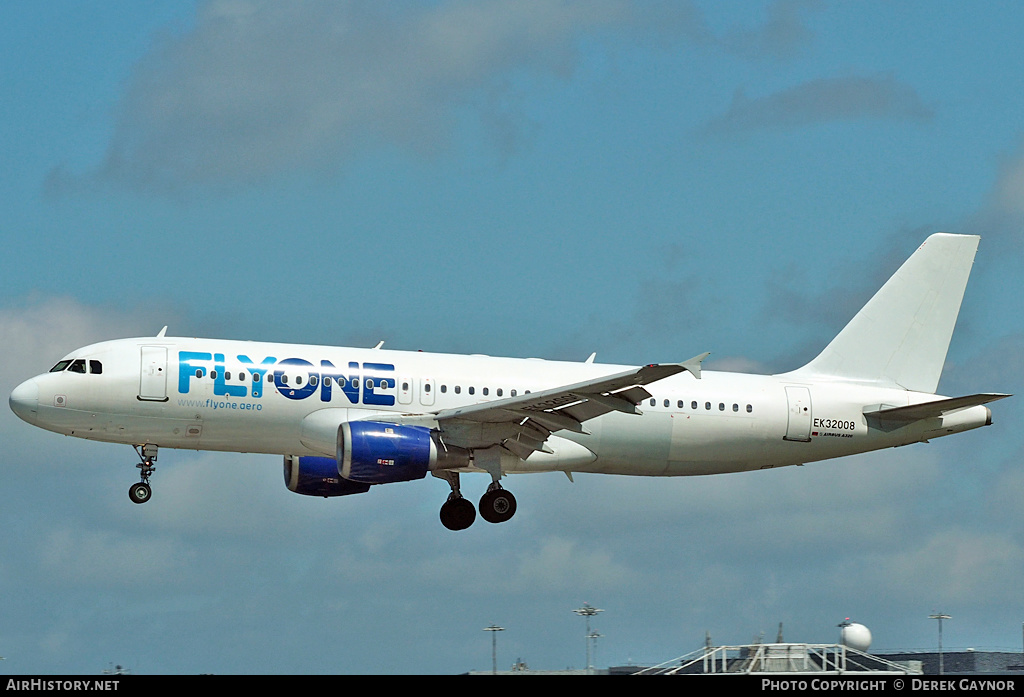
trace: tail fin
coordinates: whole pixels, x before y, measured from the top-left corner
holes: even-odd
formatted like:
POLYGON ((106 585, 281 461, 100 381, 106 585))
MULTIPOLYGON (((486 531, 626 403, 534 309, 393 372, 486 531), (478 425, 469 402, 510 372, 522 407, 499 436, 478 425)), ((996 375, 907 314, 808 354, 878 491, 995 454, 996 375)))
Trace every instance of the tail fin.
POLYGON ((979 241, 979 236, 936 233, 927 239, 814 360, 791 374, 798 377, 832 378, 900 387, 908 390, 931 393, 936 390, 979 241))

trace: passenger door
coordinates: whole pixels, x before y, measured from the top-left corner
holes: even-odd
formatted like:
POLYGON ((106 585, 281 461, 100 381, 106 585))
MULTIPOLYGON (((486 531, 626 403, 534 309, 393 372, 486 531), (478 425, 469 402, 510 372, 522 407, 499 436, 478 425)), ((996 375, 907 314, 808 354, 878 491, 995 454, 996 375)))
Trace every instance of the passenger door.
POLYGON ((167 401, 167 348, 163 346, 141 346, 140 382, 138 398, 141 401, 167 401))

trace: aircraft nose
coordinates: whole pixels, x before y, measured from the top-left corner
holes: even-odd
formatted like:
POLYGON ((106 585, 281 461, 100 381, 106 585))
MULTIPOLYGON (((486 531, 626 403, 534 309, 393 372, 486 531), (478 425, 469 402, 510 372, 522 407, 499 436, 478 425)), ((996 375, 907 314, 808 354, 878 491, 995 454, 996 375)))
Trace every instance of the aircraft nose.
POLYGON ((22 383, 13 390, 9 398, 10 407, 17 416, 26 422, 33 423, 37 415, 38 409, 38 403, 39 389, 38 385, 33 378, 22 383))

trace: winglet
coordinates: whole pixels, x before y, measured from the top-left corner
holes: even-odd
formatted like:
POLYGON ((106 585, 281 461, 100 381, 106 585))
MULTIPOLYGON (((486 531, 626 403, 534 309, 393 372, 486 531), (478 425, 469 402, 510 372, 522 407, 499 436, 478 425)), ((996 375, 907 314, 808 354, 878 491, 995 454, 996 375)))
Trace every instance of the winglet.
POLYGON ((684 370, 689 372, 697 379, 701 379, 701 364, 710 354, 710 352, 706 352, 679 364, 684 370))

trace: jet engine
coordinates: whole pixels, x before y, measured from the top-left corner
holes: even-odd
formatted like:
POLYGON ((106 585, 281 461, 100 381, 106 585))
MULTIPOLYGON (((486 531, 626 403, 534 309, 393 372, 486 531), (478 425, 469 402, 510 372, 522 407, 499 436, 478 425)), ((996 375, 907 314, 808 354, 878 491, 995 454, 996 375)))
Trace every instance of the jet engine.
POLYGON ((367 421, 354 421, 341 423, 338 433, 338 472, 344 479, 369 484, 376 484, 416 480, 424 477, 428 471, 470 466, 470 451, 445 445, 437 432, 426 427, 367 421))
POLYGON ((286 455, 284 459, 284 477, 287 488, 292 491, 304 495, 328 497, 340 496, 367 492, 371 484, 345 480, 339 475, 337 462, 333 458, 325 457, 302 457, 286 455))

